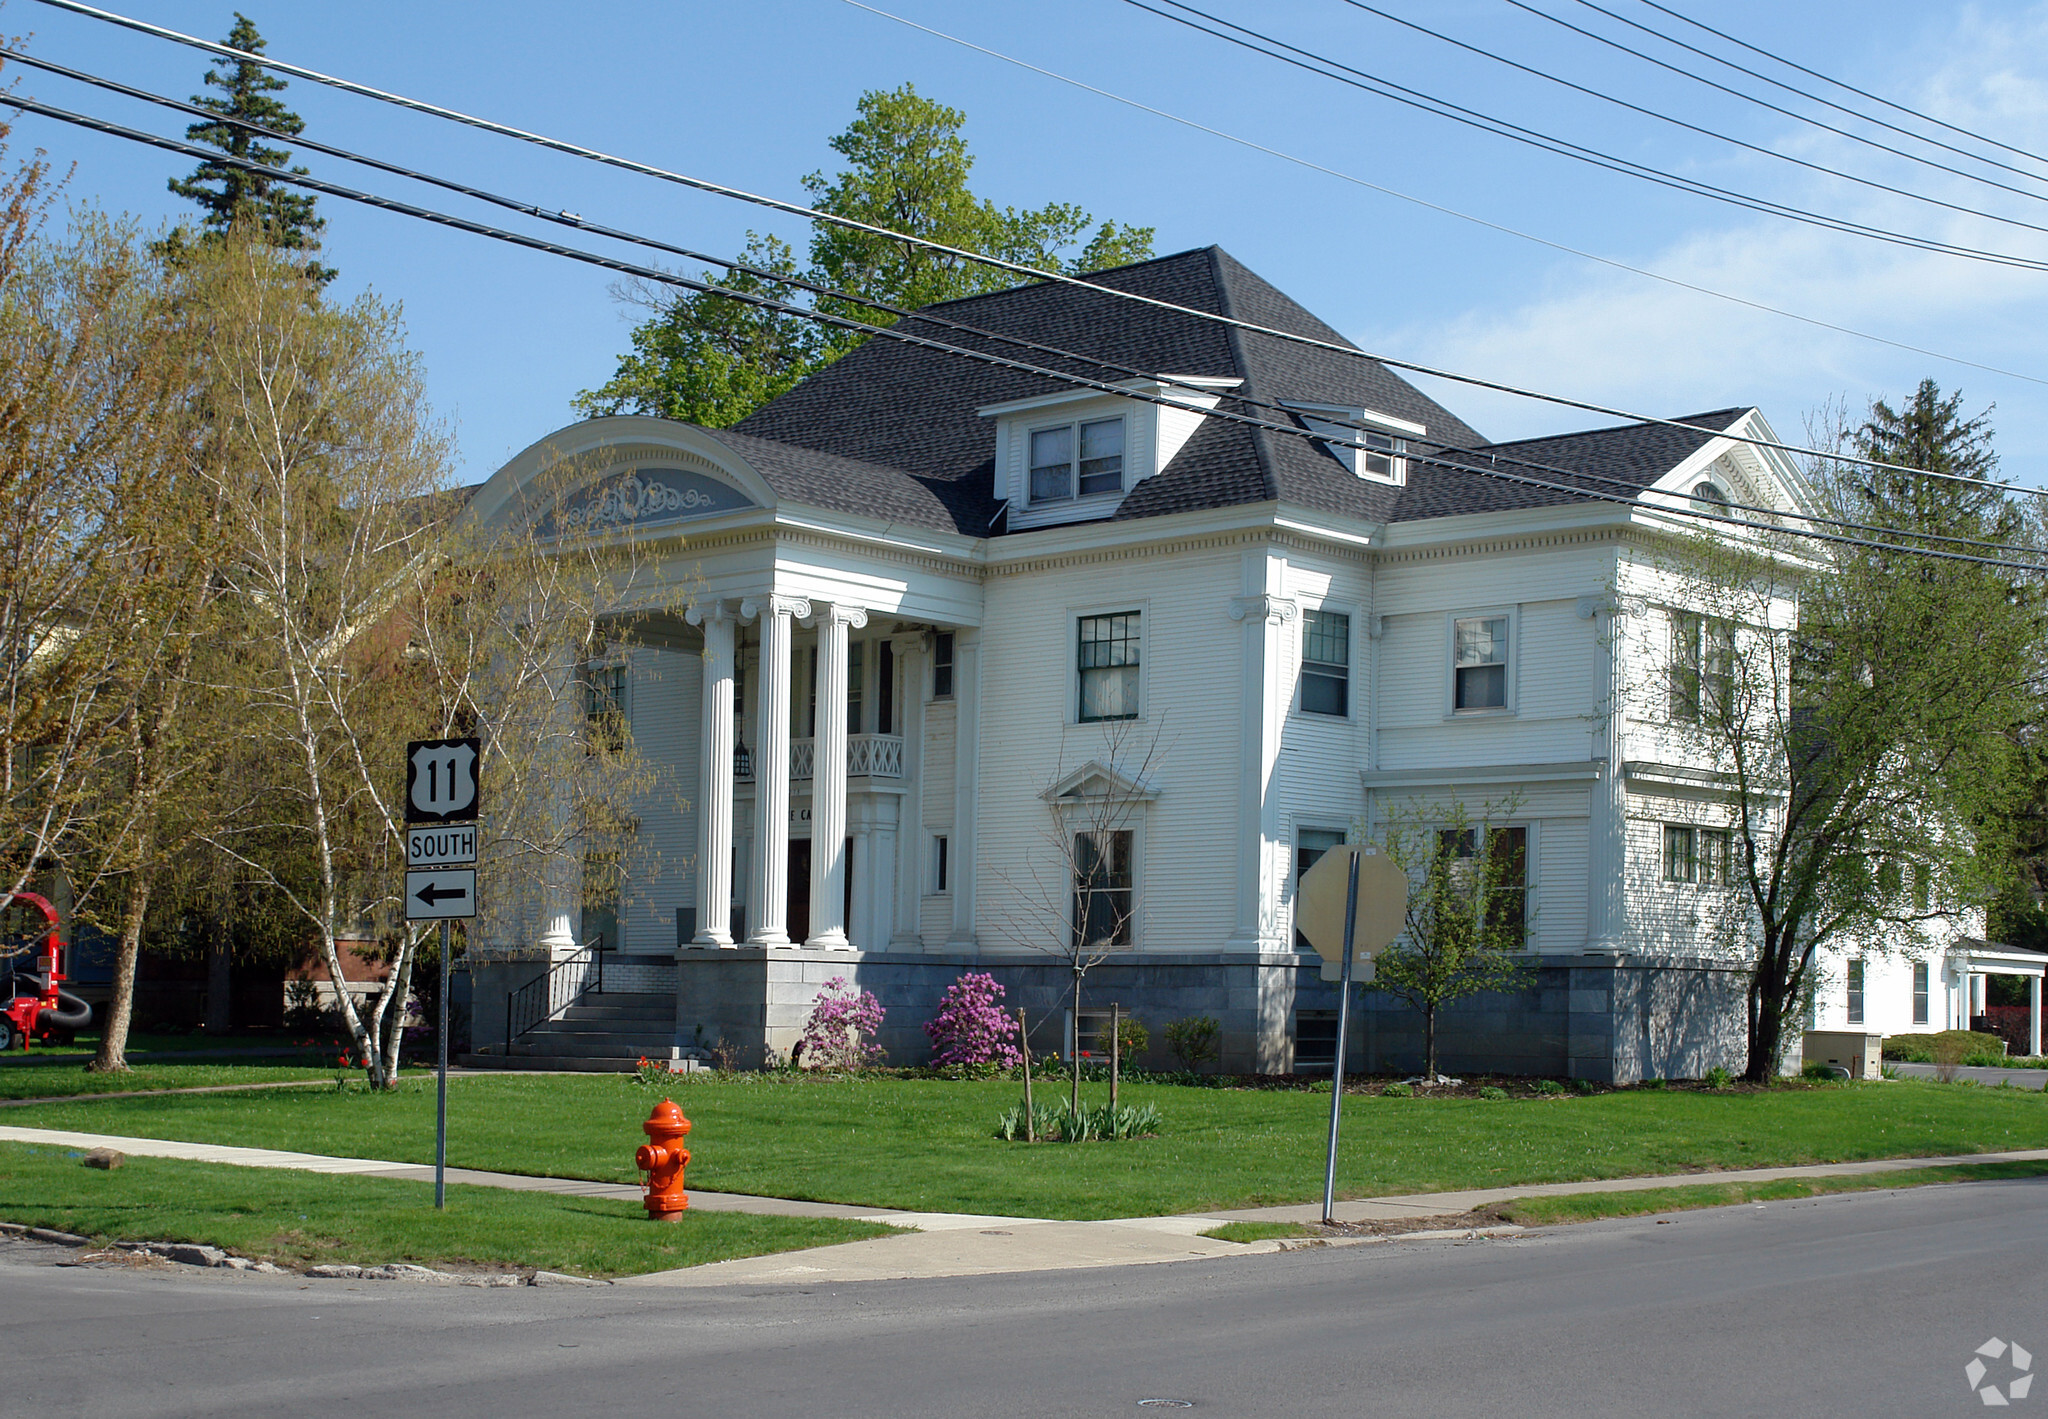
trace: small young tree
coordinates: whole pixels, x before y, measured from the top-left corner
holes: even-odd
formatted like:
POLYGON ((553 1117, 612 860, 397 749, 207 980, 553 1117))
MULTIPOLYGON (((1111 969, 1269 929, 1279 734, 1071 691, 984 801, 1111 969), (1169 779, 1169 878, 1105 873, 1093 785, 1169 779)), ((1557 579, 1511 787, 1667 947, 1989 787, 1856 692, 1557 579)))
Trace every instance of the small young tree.
POLYGON ((1081 1017, 1085 977, 1094 967, 1132 944, 1135 892, 1133 848, 1137 819, 1154 790, 1149 786, 1163 758, 1160 726, 1143 735, 1135 718, 1107 718, 1088 729, 1097 754, 1077 768, 1068 768, 1071 747, 1063 737, 1059 762, 1039 795, 1046 809, 1038 845, 1022 873, 993 869, 1011 890, 1010 907, 991 918, 996 928, 1022 947, 1059 958, 1068 972, 1075 1034, 1070 1063, 1070 1110, 1079 1111, 1081 1017))
POLYGON ((1520 805, 1515 798, 1484 805, 1477 816, 1458 798, 1437 804, 1409 803, 1394 810, 1377 837, 1383 850, 1408 876, 1410 885, 1403 936, 1377 958, 1374 986, 1421 1011, 1424 1023, 1424 1075, 1433 1080, 1438 1076, 1438 1015, 1443 1006, 1474 993, 1517 988, 1525 979, 1529 916, 1526 903, 1526 829, 1507 824, 1520 805))

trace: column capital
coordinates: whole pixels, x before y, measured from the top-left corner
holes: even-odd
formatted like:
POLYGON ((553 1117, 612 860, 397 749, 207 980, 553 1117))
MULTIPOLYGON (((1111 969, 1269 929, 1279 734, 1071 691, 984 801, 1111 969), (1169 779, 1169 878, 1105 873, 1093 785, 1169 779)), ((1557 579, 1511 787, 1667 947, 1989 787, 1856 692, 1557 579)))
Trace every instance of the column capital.
POLYGON ((840 625, 857 629, 867 625, 868 614, 865 608, 849 603, 814 600, 807 603, 809 610, 801 616, 805 625, 840 625))
POLYGON ((1281 624, 1295 620, 1298 615, 1298 603, 1292 599, 1276 596, 1268 593, 1235 596, 1230 600, 1229 615, 1233 620, 1244 622, 1253 620, 1281 624))
POLYGON ((707 601, 693 603, 685 610, 684 619, 691 625, 703 626, 708 622, 721 622, 734 621, 742 618, 740 603, 729 599, 714 599, 707 601))
POLYGON ((747 597, 740 603, 739 616, 741 620, 752 620, 765 615, 794 617, 800 620, 809 618, 812 614, 811 602, 805 598, 772 593, 764 595, 747 597))

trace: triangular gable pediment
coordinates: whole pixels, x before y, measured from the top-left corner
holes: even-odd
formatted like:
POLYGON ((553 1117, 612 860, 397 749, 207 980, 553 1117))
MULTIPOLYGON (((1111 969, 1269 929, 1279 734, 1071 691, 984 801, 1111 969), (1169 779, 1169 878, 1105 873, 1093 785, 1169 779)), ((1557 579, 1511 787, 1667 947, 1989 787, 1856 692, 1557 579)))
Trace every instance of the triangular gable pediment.
POLYGON ((1119 770, 1098 760, 1091 760, 1060 779, 1041 793, 1041 797, 1049 802, 1113 799, 1147 801, 1157 798, 1159 789, 1145 781, 1128 776, 1119 770))
POLYGON ((1751 409, 1730 425, 1724 434, 1708 441, 1645 491, 1647 502, 1680 501, 1686 506, 1712 510, 1715 489, 1731 507, 1729 516, 1752 519, 1759 514, 1749 509, 1768 509, 1787 516, 1808 516, 1817 510, 1817 497, 1796 458, 1780 449, 1758 445, 1783 442, 1758 410, 1751 409))
POLYGON ((501 467, 479 491, 471 505, 471 515, 487 523, 529 521, 542 537, 581 531, 600 533, 657 528, 775 506, 774 490, 743 458, 694 425, 644 416, 610 416, 573 424, 535 443, 501 467))

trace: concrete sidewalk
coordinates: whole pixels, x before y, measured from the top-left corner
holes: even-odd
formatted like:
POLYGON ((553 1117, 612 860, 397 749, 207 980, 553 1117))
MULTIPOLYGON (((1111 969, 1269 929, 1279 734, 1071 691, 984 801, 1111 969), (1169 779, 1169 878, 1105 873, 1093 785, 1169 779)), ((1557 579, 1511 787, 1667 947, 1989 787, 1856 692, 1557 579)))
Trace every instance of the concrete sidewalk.
MULTIPOLYGON (((805 1284, 990 1274, 1169 1262, 1192 1258, 1253 1255, 1287 1248, 1289 1242, 1230 1243, 1199 1235, 1227 1221, 1316 1222, 1322 1214, 1318 1204, 1218 1211, 1196 1215, 1072 1221, 986 1215, 919 1212, 690 1190, 692 1209, 869 1220, 914 1230, 896 1236, 624 1278, 619 1285, 686 1287, 738 1284, 805 1284)), ((1336 1216, 1346 1222, 1399 1222, 1460 1217, 1477 1208, 1524 1197, 1629 1191, 1693 1185, 1876 1174, 1950 1165, 2048 1160, 2048 1149, 1527 1185, 1338 1202, 1336 1216)), ((273 1150, 0 1125, 0 1140, 82 1150, 106 1146, 137 1157, 168 1157, 241 1166, 431 1181, 431 1166, 273 1150)), ((638 1200, 639 1186, 449 1168, 448 1181, 566 1195, 638 1200)), ((1480 1235, 1469 1230, 1410 1233, 1409 1238, 1480 1235)))

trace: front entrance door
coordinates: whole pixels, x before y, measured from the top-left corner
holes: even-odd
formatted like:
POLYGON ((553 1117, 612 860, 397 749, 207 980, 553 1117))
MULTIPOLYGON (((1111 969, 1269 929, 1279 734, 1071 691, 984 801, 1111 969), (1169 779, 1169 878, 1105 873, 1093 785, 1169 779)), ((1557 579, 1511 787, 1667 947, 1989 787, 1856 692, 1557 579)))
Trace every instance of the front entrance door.
MULTIPOLYGON (((788 844, 788 868, 786 910, 786 929, 791 942, 801 944, 811 935, 810 908, 812 844, 808 838, 791 838, 788 844)), ((853 893, 852 843, 850 837, 845 843, 845 897, 842 920, 850 924, 853 893)))

